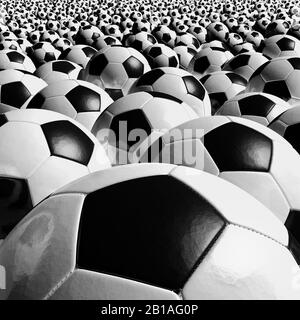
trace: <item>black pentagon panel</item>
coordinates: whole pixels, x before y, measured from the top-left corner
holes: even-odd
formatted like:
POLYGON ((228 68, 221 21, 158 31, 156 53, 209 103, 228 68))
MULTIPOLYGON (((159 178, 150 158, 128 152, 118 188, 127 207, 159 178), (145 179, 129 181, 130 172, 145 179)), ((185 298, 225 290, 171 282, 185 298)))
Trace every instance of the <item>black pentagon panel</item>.
POLYGON ((111 45, 115 43, 116 42, 115 38, 108 36, 104 39, 104 40, 107 45, 111 45))
POLYGON ((217 111, 228 99, 225 93, 226 92, 216 92, 214 93, 210 93, 209 96, 211 103, 212 114, 216 113, 217 111))
POLYGON ((152 69, 154 70, 149 71, 140 77, 136 83, 136 86, 150 85, 150 86, 154 84, 159 78, 165 74, 164 71, 158 68, 156 69, 152 69))
POLYGON ((232 123, 227 123, 211 131, 204 136, 203 142, 221 172, 226 171, 249 171, 268 172, 271 162, 273 145, 271 140, 261 133, 249 127, 236 123, 230 122, 232 123))
POLYGON ((215 30, 219 32, 223 30, 223 26, 219 24, 216 24, 214 27, 215 30))
POLYGON ((246 54, 240 54, 233 58, 229 63, 230 68, 233 70, 234 70, 240 67, 248 65, 249 59, 250 59, 250 55, 246 54))
POLYGON ((68 74, 74 70, 75 68, 76 67, 69 62, 67 61, 58 61, 54 63, 53 62, 52 69, 53 71, 64 72, 62 73, 68 74))
POLYGON ((88 56, 88 58, 93 56, 97 51, 94 49, 90 47, 85 47, 83 48, 82 49, 82 50, 84 53, 87 58, 88 56))
POLYGON ((196 38, 192 38, 192 46, 193 44, 195 48, 198 49, 200 48, 200 44, 198 40, 196 38))
POLYGON ((143 141, 129 141, 129 137, 126 133, 129 133, 136 129, 142 130, 148 135, 140 139, 145 138, 151 134, 152 129, 142 110, 138 109, 122 113, 114 117, 111 123, 110 129, 114 132, 116 139, 116 147, 127 151, 133 146, 143 141), (125 131, 125 125, 128 130, 125 131))
POLYGON ((88 165, 94 149, 94 145, 92 140, 80 129, 69 121, 64 120, 60 121, 55 121, 51 122, 41 125, 43 131, 49 147, 51 155, 68 159, 79 163, 84 165, 88 165))
POLYGON ((153 91, 149 91, 151 92, 146 92, 149 94, 154 97, 162 98, 170 100, 177 102, 181 104, 182 102, 181 100, 177 98, 172 95, 167 94, 165 93, 153 91))
POLYGON ((124 96, 123 93, 121 89, 115 89, 105 88, 105 90, 110 96, 113 100, 116 100, 124 96))
POLYGON ((144 72, 144 66, 142 62, 136 58, 132 56, 131 56, 123 63, 123 67, 124 67, 129 78, 139 78, 144 72))
POLYGON ((283 38, 278 41, 277 40, 277 45, 281 51, 291 51, 295 49, 295 41, 288 38, 283 37, 283 38))
POLYGON ((291 58, 287 59, 287 60, 292 66, 295 70, 300 70, 300 58, 296 57, 291 58))
POLYGON ((0 127, 1 127, 7 123, 8 121, 8 120, 5 114, 0 114, 0 127))
POLYGON ((166 33, 164 35, 163 33, 162 40, 163 41, 167 43, 171 40, 171 38, 170 34, 166 33))
POLYGON ((196 79, 192 76, 183 76, 182 79, 186 87, 188 93, 196 97, 202 101, 203 101, 206 91, 202 84, 196 79))
MULTIPOLYGON (((285 222, 285 225, 291 235, 300 243, 300 211, 296 210, 291 210, 285 222)), ((300 256, 298 256, 298 259, 300 259, 300 256)))
POLYGON ((79 230, 77 261, 77 268, 120 276, 175 291, 179 291, 183 286, 194 270, 201 262, 210 248, 217 240, 227 224, 215 208, 197 193, 178 180, 170 176, 154 176, 126 181, 104 188, 88 195, 83 205, 79 230), (98 212, 94 212, 102 198, 106 199, 98 212), (149 202, 149 193, 154 198, 149 202), (134 193, 134 201, 131 200, 134 193))
POLYGON ((95 91, 83 86, 78 86, 69 91, 66 95, 66 97, 77 112, 101 111, 101 98, 99 94, 95 91))
POLYGON ((187 50, 188 53, 194 56, 197 52, 197 51, 192 48, 188 47, 187 50))
POLYGON ((239 100, 239 108, 241 112, 242 115, 253 115, 257 116, 266 117, 268 115, 275 105, 275 103, 271 100, 263 96, 259 95, 252 95, 239 100))
POLYGON ((285 81, 283 80, 281 81, 275 81, 267 82, 264 87, 263 92, 275 95, 286 101, 290 99, 291 97, 290 93, 285 81))
MULTIPOLYGON (((298 225, 295 225, 294 230, 292 226, 292 229, 294 233, 293 235, 288 226, 286 225, 287 228, 289 232, 289 242, 288 247, 293 256, 297 262, 298 265, 300 265, 300 242, 299 232, 297 233, 296 231, 296 236, 294 235, 295 233, 295 228, 297 231, 297 227, 299 229, 299 223, 296 219, 295 221, 292 221, 292 223, 298 223, 298 224, 298 225)), ((293 212, 292 216, 296 214, 299 215, 300 212, 299 211, 291 211, 290 214, 291 216, 291 212, 293 212)))
POLYGON ((284 133, 284 138, 293 146, 296 151, 300 154, 300 123, 296 123, 287 127, 284 133))
POLYGON ((155 58, 162 54, 162 50, 161 47, 154 47, 150 48, 149 52, 149 56, 153 57, 154 58, 155 58))
POLYGON ((41 42, 37 43, 33 46, 34 51, 35 50, 40 49, 42 48, 44 44, 41 42))
POLYGON ((0 235, 0 239, 4 239, 7 235, 15 226, 33 207, 29 189, 26 181, 22 179, 11 178, 7 177, 0 177, 0 235))
POLYGON ((89 65, 88 73, 91 75, 100 76, 103 71, 108 64, 109 63, 105 55, 103 54, 101 54, 90 60, 89 65))
POLYGON ((173 56, 169 58, 169 66, 172 67, 177 67, 178 65, 178 61, 175 56, 173 56))
POLYGON ((8 52, 7 55, 8 59, 12 62, 18 63, 22 64, 23 63, 25 59, 24 55, 23 55, 20 53, 16 51, 11 51, 13 52, 8 52))
POLYGON ((209 68, 210 64, 207 56, 202 56, 204 57, 197 58, 194 63, 194 71, 195 71, 199 73, 203 73, 209 68))
POLYGON ((238 74, 236 74, 232 72, 228 73, 226 75, 230 80, 232 83, 240 85, 246 87, 248 82, 247 81, 247 80, 238 74))
POLYGON ((48 62, 49 61, 57 60, 56 59, 56 58, 54 54, 54 52, 47 52, 46 51, 44 60, 48 62))
POLYGON ((30 98, 31 94, 29 91, 22 82, 9 82, 11 83, 4 84, 1 88, 1 102, 8 105, 18 108, 19 108, 26 102, 28 98, 30 98))
POLYGON ((38 109, 42 108, 43 105, 45 101, 45 97, 40 93, 37 93, 29 102, 26 108, 28 109, 35 108, 33 109, 38 109))
POLYGON ((143 45, 142 41, 138 40, 134 40, 134 41, 131 45, 131 46, 140 51, 142 50, 143 45))

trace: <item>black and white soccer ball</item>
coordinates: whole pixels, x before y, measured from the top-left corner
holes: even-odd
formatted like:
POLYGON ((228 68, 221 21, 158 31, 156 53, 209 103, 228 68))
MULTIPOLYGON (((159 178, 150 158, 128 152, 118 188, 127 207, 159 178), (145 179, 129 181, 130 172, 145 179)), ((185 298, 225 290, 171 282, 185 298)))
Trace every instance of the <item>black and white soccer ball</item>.
POLYGON ((1 158, 0 173, 1 189, 6 191, 2 195, 0 220, 2 240, 9 232, 35 205, 55 191, 68 183, 94 171, 110 167, 109 161, 104 150, 93 135, 81 125, 68 117, 54 112, 42 110, 15 110, 0 115, 1 120, 0 133, 1 158))
POLYGON ((293 168, 300 166, 300 157, 294 148, 282 137, 272 130, 256 122, 238 117, 214 116, 212 117, 204 117, 187 122, 171 130, 155 142, 143 154, 140 161, 153 162, 182 163, 182 159, 185 159, 185 165, 202 170, 218 176, 236 185, 253 196, 267 207, 285 224, 295 238, 300 240, 298 215, 300 204, 300 172, 293 168), (197 155, 187 153, 183 150, 198 150, 197 155), (193 130, 185 138, 184 133, 189 129, 193 130), (179 139, 172 139, 175 133, 179 139))
POLYGON ((73 79, 77 79, 79 74, 82 69, 82 67, 81 67, 75 63, 67 60, 54 60, 56 61, 51 61, 46 63, 42 65, 36 70, 34 74, 38 77, 42 79, 48 84, 59 81, 64 80, 73 79))
POLYGON ((178 33, 176 38, 175 45, 176 46, 181 46, 183 45, 191 48, 197 51, 200 49, 200 44, 201 44, 198 40, 192 33, 187 33, 187 32, 185 33, 178 33))
POLYGON ((135 92, 119 99, 113 103, 100 114, 91 131, 105 148, 111 162, 118 165, 127 163, 138 162, 139 156, 139 148, 149 140, 152 141, 168 130, 186 121, 199 117, 192 108, 184 102, 172 96, 159 92, 135 92), (121 123, 126 124, 126 131, 125 133, 121 123), (137 136, 134 135, 136 131, 137 136))
POLYGON ((164 67, 179 67, 179 60, 177 55, 175 51, 167 46, 163 44, 156 43, 156 44, 149 46, 148 47, 143 53, 144 55, 147 59, 151 67, 151 68, 164 67))
POLYGON ((280 57, 289 56, 299 56, 300 54, 300 40, 299 40, 292 36, 288 35, 274 35, 274 36, 267 38, 262 45, 261 44, 260 50, 263 54, 271 59, 280 57))
POLYGON ((173 50, 175 51, 178 57, 179 61, 180 67, 186 70, 187 69, 189 64, 192 59, 197 53, 197 51, 191 47, 185 46, 181 45, 183 46, 175 46, 173 50))
POLYGON ((99 28, 93 25, 87 25, 80 28, 76 36, 76 44, 82 44, 91 46, 100 36, 103 36, 103 34, 99 28))
POLYGON ((200 44, 202 44, 206 42, 207 40, 207 31, 203 26, 199 25, 194 25, 196 26, 192 26, 188 29, 188 33, 189 32, 196 37, 200 44))
POLYGON ((130 89, 130 92, 149 91, 161 92, 172 96, 190 105, 199 116, 206 116, 211 115, 211 103, 207 92, 203 85, 192 75, 187 71, 177 68, 166 67, 164 68, 156 68, 146 73, 137 80, 130 89))
POLYGON ((170 29, 168 26, 164 25, 159 25, 159 26, 155 28, 152 32, 158 41, 172 48, 175 46, 176 36, 176 32, 170 29))
POLYGON ((247 87, 245 92, 260 92, 269 93, 277 96, 288 102, 293 105, 299 103, 300 97, 300 89, 298 85, 300 78, 300 58, 296 57, 282 57, 278 58, 275 58, 269 61, 264 64, 254 72, 250 79, 247 87))
POLYGON ((234 56, 227 50, 222 48, 216 47, 206 47, 208 48, 201 49, 193 58, 190 63, 187 70, 199 78, 209 73, 217 71, 221 71, 225 63, 234 56))
POLYGON ((89 131, 93 127, 94 123, 98 117, 113 101, 106 92, 97 86, 88 82, 79 80, 69 79, 71 80, 63 80, 50 83, 49 85, 35 95, 29 102, 26 107, 27 108, 42 109, 54 111, 70 117, 76 120, 86 127, 89 131))
POLYGON ((288 31, 290 27, 290 24, 286 21, 279 19, 277 19, 268 24, 265 30, 265 35, 267 38, 275 35, 282 34, 286 34, 288 31))
POLYGON ((255 31, 251 31, 246 35, 245 40, 246 41, 253 44, 256 49, 260 47, 263 43, 265 39, 264 39, 263 35, 259 32, 254 30, 255 31))
POLYGON ((0 51, 5 50, 15 50, 19 52, 23 52, 18 43, 17 40, 8 39, 4 39, 0 41, 0 51))
POLYGON ((233 32, 229 33, 227 38, 226 41, 227 45, 232 48, 234 46, 238 44, 239 44, 243 43, 243 39, 242 36, 241 36, 237 33, 231 33, 233 32))
POLYGON ((72 46, 72 42, 69 40, 65 38, 59 38, 53 42, 53 46, 58 50, 61 52, 62 52, 67 49, 71 47, 72 46))
POLYGON ((39 42, 35 44, 29 49, 29 50, 28 54, 31 58, 37 67, 38 67, 43 64, 50 61, 57 60, 60 54, 60 51, 55 48, 51 43, 47 42, 39 42))
POLYGON ((247 84, 247 82, 244 78, 237 74, 232 72, 226 71, 218 71, 206 75, 199 79, 207 91, 211 102, 212 111, 212 115, 229 99, 235 96, 244 91, 247 84))
POLYGON ((249 52, 247 53, 242 53, 235 56, 227 62, 225 64, 222 69, 222 70, 235 72, 243 77, 248 81, 254 72, 261 66, 270 60, 267 57, 262 54, 258 52, 249 52))
POLYGON ((17 69, 26 71, 32 73, 36 70, 36 68, 34 64, 30 58, 25 54, 21 52, 18 52, 14 50, 10 50, 6 49, 8 50, 0 50, 0 68, 1 70, 10 69, 17 69))
POLYGON ((154 36, 150 33, 145 31, 141 31, 141 32, 129 34, 125 37, 125 41, 124 42, 125 46, 127 46, 132 47, 141 52, 142 52, 148 48, 149 47, 157 43, 157 41, 154 36))
POLYGON ((221 22, 217 21, 218 22, 213 22, 207 26, 207 37, 208 41, 219 40, 223 42, 225 42, 227 39, 229 34, 229 30, 225 24, 221 22))
POLYGON ((217 111, 216 115, 232 116, 236 116, 245 118, 250 120, 255 121, 263 125, 267 126, 280 115, 291 107, 288 103, 281 99, 271 94, 254 92, 252 93, 246 93, 240 94, 229 99, 225 102, 221 108, 217 111))
POLYGON ((195 169, 164 164, 137 164, 126 166, 121 166, 93 173, 61 189, 37 206, 15 229, 2 245, 0 251, 0 259, 7 272, 6 290, 0 292, 0 299, 11 299, 78 300, 83 299, 100 300, 145 299, 149 300, 210 299, 299 299, 299 291, 294 288, 294 273, 290 271, 298 269, 287 230, 270 211, 245 192, 221 179, 195 169), (98 214, 94 214, 99 205, 99 199, 105 199, 98 214), (134 202, 129 201, 133 193, 136 198, 134 202), (149 193, 156 200, 149 202, 149 193), (101 252, 101 258, 94 253, 101 252))
POLYGON ((90 60, 82 74, 81 79, 93 83, 106 90, 113 99, 115 100, 127 94, 130 88, 137 78, 138 78, 146 72, 150 70, 150 67, 148 62, 144 56, 134 48, 119 46, 108 46, 96 53, 90 60))
POLYGON ((40 41, 43 42, 51 42, 49 43, 53 44, 53 42, 60 38, 59 34, 56 32, 52 30, 47 30, 41 34, 40 41))
POLYGON ((61 60, 67 60, 75 63, 79 65, 83 68, 85 68, 90 59, 97 51, 93 47, 86 45, 75 45, 68 48, 62 52, 58 59, 61 60))
POLYGON ((47 86, 46 82, 31 74, 24 71, 13 69, 9 69, 0 71, 0 113, 2 113, 16 109, 18 109, 27 104, 32 96, 47 86))

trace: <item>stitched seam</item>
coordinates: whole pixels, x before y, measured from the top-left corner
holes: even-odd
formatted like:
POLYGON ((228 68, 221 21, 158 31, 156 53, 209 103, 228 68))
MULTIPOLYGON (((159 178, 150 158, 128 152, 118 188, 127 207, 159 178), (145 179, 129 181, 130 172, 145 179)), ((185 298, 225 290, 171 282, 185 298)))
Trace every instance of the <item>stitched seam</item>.
POLYGON ((52 296, 53 296, 56 291, 67 281, 69 277, 73 274, 74 270, 73 270, 69 272, 64 278, 59 281, 57 285, 53 287, 50 291, 43 299, 43 300, 47 300, 52 296))

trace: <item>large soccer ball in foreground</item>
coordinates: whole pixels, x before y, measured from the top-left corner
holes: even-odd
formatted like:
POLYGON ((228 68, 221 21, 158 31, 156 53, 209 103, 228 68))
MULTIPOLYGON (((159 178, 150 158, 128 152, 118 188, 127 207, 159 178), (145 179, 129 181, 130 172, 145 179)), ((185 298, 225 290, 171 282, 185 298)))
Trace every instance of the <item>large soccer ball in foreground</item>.
POLYGON ((294 169, 300 167, 300 157, 290 144, 278 134, 267 128, 253 121, 236 117, 215 116, 211 117, 204 117, 187 122, 171 130, 152 144, 147 150, 140 149, 142 162, 164 162, 178 164, 182 164, 212 173, 238 186, 251 194, 273 211, 281 221, 287 225, 289 229, 293 231, 293 235, 299 240, 300 236, 299 228, 300 224, 299 214, 300 206, 300 171, 294 169))
POLYGON ((130 299, 163 299, 167 300, 188 299, 300 299, 300 293, 293 285, 294 273, 290 271, 299 267, 288 247, 289 241, 287 230, 268 209, 242 190, 227 182, 206 173, 188 168, 159 164, 140 164, 99 171, 81 179, 55 193, 35 208, 14 230, 0 248, 0 261, 7 271, 6 290, 0 290, 0 299, 43 299, 47 300, 70 299, 93 299, 97 300, 130 299))
POLYGON ((0 192, 1 196, 0 207, 0 238, 4 238, 11 229, 37 204, 59 188, 70 182, 91 172, 110 167, 110 163, 103 149, 93 135, 78 123, 67 117, 50 111, 40 110, 16 110, 0 115, 0 192))

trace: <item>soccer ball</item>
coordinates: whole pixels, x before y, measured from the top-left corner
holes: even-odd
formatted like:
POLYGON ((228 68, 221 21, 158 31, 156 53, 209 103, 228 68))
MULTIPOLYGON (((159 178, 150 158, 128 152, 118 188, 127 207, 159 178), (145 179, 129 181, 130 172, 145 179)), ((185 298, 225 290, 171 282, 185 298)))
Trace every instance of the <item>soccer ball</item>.
POLYGON ((91 58, 82 74, 81 79, 93 83, 106 90, 113 99, 115 100, 127 94, 134 81, 146 72, 150 70, 150 67, 147 61, 143 55, 133 48, 129 48, 120 46, 108 46, 101 50, 91 58))
POLYGON ((157 43, 157 41, 154 36, 150 33, 148 32, 142 31, 135 34, 129 34, 125 39, 125 46, 129 46, 141 52, 145 50, 149 47, 157 43))
POLYGON ((252 75, 258 68, 264 64, 264 63, 269 61, 269 59, 260 53, 258 52, 249 52, 245 53, 242 53, 235 56, 226 63, 225 64, 222 69, 223 70, 227 71, 231 71, 238 74, 243 77, 248 81, 252 75))
POLYGON ((56 61, 51 61, 46 63, 42 65, 35 71, 35 75, 40 78, 47 82, 48 84, 62 80, 73 79, 77 79, 77 78, 79 74, 82 69, 80 66, 73 62, 65 60, 54 60, 56 61))
POLYGON ((245 41, 253 44, 256 49, 260 47, 263 43, 264 42, 264 38, 262 34, 257 31, 252 31, 248 32, 245 38, 245 41))
POLYGON ((211 115, 211 105, 207 91, 200 82, 188 72, 177 68, 166 67, 164 68, 156 68, 146 73, 137 80, 130 89, 130 93, 142 91, 154 91, 164 93, 172 96, 190 105, 199 116, 204 116, 211 115))
POLYGON ((267 38, 275 35, 282 34, 286 34, 288 31, 290 27, 289 23, 286 21, 279 19, 277 19, 268 24, 265 31, 265 34, 267 38))
POLYGON ((207 173, 189 168, 158 164, 139 164, 112 168, 93 173, 61 189, 37 206, 15 229, 0 248, 0 261, 7 271, 6 290, 0 290, 0 299, 42 299, 46 300, 77 299, 105 300, 134 299, 158 300, 202 299, 299 299, 299 291, 293 287, 294 274, 290 271, 299 267, 289 248, 289 237, 286 229, 269 210, 239 188, 207 173), (136 201, 129 201, 134 193, 136 201), (149 202, 149 193, 154 200, 149 202), (101 253, 101 259, 95 252, 101 253), (102 198, 104 203, 99 207, 102 198))
POLYGON ((58 50, 61 52, 62 52, 67 49, 71 47, 72 46, 72 42, 69 40, 65 38, 59 38, 53 42, 53 46, 58 50))
POLYGON ((0 68, 1 70, 10 69, 15 69, 27 71, 27 72, 32 73, 36 70, 35 66, 31 59, 25 54, 14 50, 10 50, 6 49, 8 50, 0 50, 0 68))
POLYGON ((67 60, 73 62, 77 64, 83 68, 85 68, 91 57, 97 52, 93 47, 86 45, 75 45, 73 46, 68 48, 64 51, 61 54, 58 59, 61 60, 67 60))
POLYGON ((231 47, 232 47, 238 44, 239 44, 243 43, 243 39, 239 34, 235 33, 229 33, 226 42, 230 48, 231 47))
POLYGON ((231 53, 225 49, 217 47, 209 47, 200 50, 193 58, 190 63, 188 67, 188 71, 195 75, 195 76, 199 78, 209 73, 217 71, 221 71, 225 63, 233 57, 231 53))
POLYGON ((284 112, 290 108, 289 104, 283 100, 273 95, 264 93, 258 93, 254 92, 252 93, 248 93, 240 94, 226 101, 221 108, 217 111, 216 115, 233 116, 237 116, 252 120, 266 126, 284 112))
POLYGON ((152 68, 163 67, 179 67, 179 60, 177 55, 175 51, 163 44, 155 44, 153 45, 148 47, 144 52, 144 54, 152 68))
POLYGON ((238 117, 212 116, 214 117, 204 117, 187 122, 171 130, 156 141, 147 149, 141 151, 141 162, 164 162, 185 165, 203 170, 220 177, 234 184, 248 192, 270 209, 288 228, 296 239, 300 239, 298 214, 300 206, 299 192, 300 188, 300 172, 294 169, 300 165, 300 157, 296 151, 287 141, 274 131, 256 122, 238 117), (183 150, 193 150, 192 154, 183 150), (184 136, 184 132, 190 133, 184 136))
POLYGON ((152 32, 158 41, 172 48, 175 46, 176 36, 176 32, 170 29, 168 26, 164 25, 159 25, 159 26, 155 28, 152 32))
POLYGON ((15 40, 7 39, 5 39, 0 41, 0 51, 3 50, 9 49, 10 50, 15 50, 19 52, 23 52, 22 51, 17 41, 15 40))
POLYGON ((203 27, 199 25, 195 25, 197 26, 192 26, 188 29, 188 33, 189 32, 196 37, 200 44, 202 44, 206 42, 207 40, 207 30, 203 27))
POLYGON ((27 108, 45 109, 61 113, 71 118, 76 120, 86 127, 90 131, 101 112, 107 108, 113 101, 105 91, 95 85, 85 81, 77 80, 63 80, 51 83, 32 98, 26 107, 27 108))
POLYGON ((219 40, 223 42, 227 40, 229 32, 229 31, 226 25, 222 23, 217 21, 218 22, 213 22, 207 26, 207 33, 208 41, 217 40, 219 40))
POLYGON ((0 135, 0 151, 1 155, 0 176, 1 194, 0 213, 1 238, 3 239, 16 224, 37 204, 59 188, 74 180, 94 171, 110 167, 110 163, 103 149, 93 135, 78 123, 67 117, 50 111, 40 110, 15 110, 0 115, 1 120, 0 135))
POLYGON ((189 47, 185 46, 176 46, 175 48, 174 46, 174 51, 175 51, 179 60, 180 67, 186 70, 187 69, 190 62, 195 55, 196 55, 197 51, 189 47))
POLYGON ((263 92, 272 94, 277 96, 288 102, 293 105, 299 103, 300 97, 300 89, 298 85, 297 85, 300 81, 300 58, 296 57, 281 57, 279 58, 275 58, 269 61, 264 64, 254 72, 250 79, 247 87, 245 92, 263 92))
POLYGON ((282 136, 293 146, 296 151, 300 154, 300 141, 299 137, 300 119, 300 110, 299 106, 297 106, 287 110, 280 115, 271 122, 269 126, 272 129, 282 136))
POLYGON ((187 46, 197 51, 200 49, 200 44, 198 40, 193 34, 189 33, 179 33, 176 38, 175 45, 176 46, 183 46, 181 45, 187 46))
POLYGON ((2 113, 13 110, 17 108, 20 108, 28 103, 29 99, 42 89, 47 86, 46 82, 29 73, 22 71, 13 69, 9 69, 0 71, 0 113, 2 113))
POLYGON ((56 49, 55 48, 51 43, 47 42, 39 42, 35 44, 29 49, 28 55, 32 58, 32 59, 37 67, 38 67, 43 64, 50 61, 57 60, 60 54, 60 51, 56 49))
POLYGON ((130 94, 125 97, 119 99, 110 105, 99 117, 92 128, 92 132, 98 139, 107 151, 111 162, 118 165, 130 162, 137 162, 139 146, 147 139, 155 139, 166 131, 186 121, 197 118, 198 116, 189 105, 182 101, 169 95, 157 92, 139 92, 130 94), (143 131, 137 137, 133 136, 137 130, 143 131), (122 124, 126 125, 125 133, 122 124))
POLYGON ((274 35, 274 36, 267 38, 263 43, 260 48, 260 49, 263 54, 271 59, 274 58, 286 56, 299 56, 300 54, 300 41, 292 36, 286 35, 274 35))
POLYGON ((212 111, 212 115, 229 99, 237 95, 242 92, 246 88, 247 82, 244 78, 239 75, 232 72, 224 71, 217 71, 219 72, 214 72, 203 77, 200 80, 203 85, 208 92, 211 103, 212 111))
POLYGON ((98 27, 97 27, 93 25, 87 25, 80 28, 76 36, 76 43, 79 44, 91 45, 101 36, 103 36, 103 34, 98 27))

